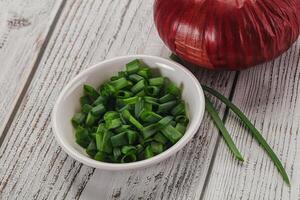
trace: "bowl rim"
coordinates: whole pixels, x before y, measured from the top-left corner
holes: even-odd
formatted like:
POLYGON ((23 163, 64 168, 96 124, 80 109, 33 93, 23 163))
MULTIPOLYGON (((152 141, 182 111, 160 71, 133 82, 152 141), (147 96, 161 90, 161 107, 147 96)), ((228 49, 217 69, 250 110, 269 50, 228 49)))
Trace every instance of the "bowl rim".
POLYGON ((64 87, 57 98, 52 112, 51 121, 52 126, 54 135, 59 144, 66 153, 76 160, 91 167, 107 170, 113 171, 120 170, 126 170, 144 167, 148 166, 153 165, 164 160, 177 152, 185 146, 192 138, 196 134, 203 119, 205 107, 205 102, 204 93, 202 88, 199 82, 195 76, 187 69, 180 64, 168 59, 156 56, 140 54, 135 55, 119 56, 99 62, 93 65, 82 71, 78 74, 70 81, 64 87), (201 99, 199 99, 200 104, 198 113, 195 117, 196 122, 193 127, 189 127, 186 132, 190 132, 190 134, 186 134, 175 144, 165 151, 151 158, 139 161, 128 163, 109 163, 95 160, 85 155, 81 154, 70 145, 65 143, 61 135, 61 132, 58 128, 57 124, 59 123, 57 120, 58 106, 64 97, 66 93, 71 87, 75 83, 80 80, 91 72, 104 65, 108 63, 125 59, 150 59, 160 61, 176 67, 180 70, 184 72, 192 81, 195 88, 201 99))

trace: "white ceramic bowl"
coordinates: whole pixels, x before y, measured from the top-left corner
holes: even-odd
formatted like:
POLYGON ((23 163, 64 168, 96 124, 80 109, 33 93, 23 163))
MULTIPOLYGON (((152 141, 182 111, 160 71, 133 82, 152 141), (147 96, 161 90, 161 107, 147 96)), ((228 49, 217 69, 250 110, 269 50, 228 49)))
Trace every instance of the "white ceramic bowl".
POLYGON ((54 134, 58 142, 65 151, 73 158, 89 166, 101 169, 110 170, 124 170, 136 168, 145 167, 159 162, 174 154, 184 146, 194 135, 197 131, 202 120, 205 108, 204 95, 201 87, 198 81, 191 72, 179 64, 170 60, 159 57, 144 55, 132 55, 128 56, 118 57, 104 61, 93 66, 82 72, 71 81, 67 85, 62 91, 58 98, 53 110, 52 117, 52 123, 54 134), (74 114, 80 110, 80 104, 79 99, 83 93, 83 84, 87 83, 97 87, 119 71, 124 70, 125 64, 134 59, 140 59, 150 67, 158 70, 160 74, 167 77, 174 82, 183 87, 182 97, 187 105, 187 110, 190 121, 185 134, 177 143, 162 153, 149 159, 125 164, 116 164, 97 161, 92 159, 86 154, 84 149, 75 143, 75 137, 73 128, 70 122, 70 120, 74 114))

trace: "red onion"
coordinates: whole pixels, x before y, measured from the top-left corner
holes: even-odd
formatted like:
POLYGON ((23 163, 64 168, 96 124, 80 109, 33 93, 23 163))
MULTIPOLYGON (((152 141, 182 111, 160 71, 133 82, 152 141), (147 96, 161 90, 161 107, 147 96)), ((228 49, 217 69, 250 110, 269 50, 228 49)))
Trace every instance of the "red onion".
POLYGON ((167 46, 177 55, 185 60, 203 67, 211 69, 223 69, 238 70, 247 68, 252 66, 272 59, 278 56, 288 49, 297 38, 300 31, 300 0, 156 0, 154 6, 154 18, 156 26, 160 36, 167 46))

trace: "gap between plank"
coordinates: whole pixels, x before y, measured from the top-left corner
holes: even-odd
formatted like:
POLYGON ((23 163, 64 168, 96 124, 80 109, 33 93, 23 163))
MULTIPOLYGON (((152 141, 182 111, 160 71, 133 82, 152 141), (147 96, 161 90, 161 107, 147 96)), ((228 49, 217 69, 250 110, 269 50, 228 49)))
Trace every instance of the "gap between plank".
MULTIPOLYGON (((205 192, 209 182, 213 166, 214 166, 215 161, 218 148, 222 137, 220 131, 218 131, 219 134, 217 139, 215 149, 214 149, 211 161, 209 165, 208 171, 206 176, 205 179, 204 183, 199 200, 203 200, 205 192)), ((235 75, 233 83, 229 96, 229 100, 231 101, 233 97, 236 87, 237 81, 240 73, 238 70, 235 75)), ((226 107, 222 121, 223 121, 225 125, 225 123, 227 119, 229 111, 229 107, 226 106, 226 107)))
POLYGON ((36 60, 29 75, 21 92, 16 103, 5 126, 3 130, 3 134, 0 137, 0 147, 1 147, 9 129, 10 128, 19 108, 27 91, 34 76, 36 72, 42 58, 44 54, 46 48, 54 30, 56 25, 65 6, 66 2, 66 0, 62 0, 62 2, 55 16, 47 34, 39 52, 36 60))

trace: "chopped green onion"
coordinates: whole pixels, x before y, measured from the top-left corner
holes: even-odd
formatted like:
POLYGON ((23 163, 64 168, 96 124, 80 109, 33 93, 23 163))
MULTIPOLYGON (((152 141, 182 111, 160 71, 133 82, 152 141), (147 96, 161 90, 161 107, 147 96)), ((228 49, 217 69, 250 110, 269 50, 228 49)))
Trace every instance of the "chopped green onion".
POLYGON ((73 127, 77 128, 76 127, 83 124, 85 120, 85 116, 86 118, 85 114, 81 113, 76 113, 71 120, 73 127))
POLYGON ((103 104, 100 104, 96 106, 91 109, 91 114, 93 114, 95 116, 99 116, 104 114, 106 110, 103 104))
POLYGON ((126 155, 136 154, 136 150, 137 152, 136 147, 132 146, 123 146, 121 150, 122 153, 126 155))
POLYGON ((150 69, 148 68, 144 68, 140 69, 137 73, 139 75, 147 79, 151 77, 152 74, 150 69))
POLYGON ((187 125, 189 122, 188 118, 184 115, 179 115, 177 116, 176 116, 175 120, 177 123, 181 123, 187 125))
POLYGON ((160 143, 155 142, 151 142, 151 149, 154 154, 161 154, 159 153, 163 152, 164 148, 162 144, 160 143))
POLYGON ((106 154, 103 152, 97 152, 97 153, 94 157, 95 160, 100 161, 106 161, 106 154))
POLYGON ((96 90, 91 86, 86 84, 83 86, 85 94, 94 99, 97 99, 99 96, 99 92, 98 94, 97 90, 96 90))
POLYGON ((183 135, 182 133, 181 133, 171 125, 169 125, 165 126, 165 127, 161 129, 161 131, 168 140, 170 140, 173 144, 177 142, 183 135))
POLYGON ((92 140, 86 149, 86 152, 89 156, 94 157, 98 151, 97 152, 97 148, 95 142, 92 140))
POLYGON ((87 126, 91 126, 96 122, 97 118, 90 112, 89 112, 86 119, 86 124, 87 126))
POLYGON ((136 127, 140 130, 144 129, 143 128, 142 124, 139 123, 141 122, 139 122, 132 116, 128 110, 124 110, 123 112, 122 110, 122 116, 136 127))
POLYGON ((89 134, 87 130, 87 129, 84 128, 80 126, 75 129, 75 135, 77 144, 78 144, 84 148, 87 148, 90 142, 90 139, 89 134))
POLYGON ((130 85, 131 85, 131 81, 130 83, 126 78, 123 77, 121 78, 110 82, 110 86, 111 85, 117 90, 123 89, 124 88, 130 85))
POLYGON ((130 76, 129 74, 129 79, 134 82, 140 82, 138 81, 145 79, 141 76, 136 74, 131 74, 130 76))
POLYGON ((176 105, 177 101, 170 101, 159 105, 158 108, 158 113, 167 113, 176 105))
POLYGON ((177 98, 173 95, 168 93, 169 94, 167 94, 163 96, 159 99, 159 103, 165 103, 176 99, 177 98))
POLYGON ((122 124, 122 122, 120 118, 115 118, 117 119, 111 119, 106 121, 106 125, 107 129, 114 129, 120 127, 122 124))
POLYGON ((138 133, 134 131, 130 130, 128 130, 126 131, 128 139, 128 143, 131 145, 135 143, 137 141, 138 137, 138 133))
POLYGON ((177 116, 183 114, 185 114, 185 106, 181 101, 179 104, 174 107, 171 111, 171 113, 173 116, 177 116))
POLYGON ((154 156, 154 154, 150 145, 146 147, 145 150, 145 157, 146 159, 150 158, 154 156))
POLYGON ((127 135, 127 133, 125 132, 121 132, 123 133, 120 133, 111 137, 111 142, 113 147, 118 147, 123 146, 128 144, 127 135))
POLYGON ((144 89, 146 85, 145 81, 143 80, 140 81, 136 83, 136 84, 132 86, 131 90, 133 93, 137 93, 144 89))
POLYGON ((144 139, 146 139, 150 137, 156 133, 157 131, 157 126, 156 124, 152 124, 148 126, 143 128, 142 131, 144 139))
POLYGON ((121 100, 126 104, 136 104, 139 98, 138 96, 133 96, 135 97, 131 97, 124 99, 121 100))
POLYGON ((173 116, 167 116, 163 118, 159 121, 158 120, 157 127, 159 130, 170 124, 173 119, 173 116))
POLYGON ((140 61, 136 59, 137 60, 134 60, 126 64, 126 72, 129 74, 133 74, 139 71, 141 65, 140 61))
POLYGON ((104 97, 103 96, 99 96, 93 103, 93 106, 96 106, 100 104, 106 104, 107 103, 107 99, 104 97))
POLYGON ((117 98, 124 99, 128 98, 133 96, 133 93, 129 91, 127 91, 121 90, 117 92, 117 98))
POLYGON ((86 104, 91 104, 92 102, 92 101, 89 96, 85 95, 85 96, 80 97, 80 102, 81 106, 85 105, 86 104))
POLYGON ((185 133, 186 129, 186 126, 185 125, 181 123, 177 123, 175 129, 177 130, 181 133, 185 133))
POLYGON ((138 118, 139 118, 141 113, 144 109, 144 101, 140 96, 137 100, 137 101, 134 108, 135 117, 138 118))
POLYGON ((162 116, 159 115, 151 111, 143 111, 140 116, 141 120, 145 121, 143 122, 153 123, 157 122, 162 119, 162 116))
POLYGON ((83 105, 81 110, 84 114, 88 114, 91 110, 91 109, 94 107, 88 104, 84 104, 86 105, 83 105))
POLYGON ((153 96, 157 96, 159 94, 160 90, 160 88, 156 86, 147 86, 146 85, 145 90, 146 95, 153 96))
POLYGON ((149 81, 149 85, 152 86, 162 86, 164 83, 164 77, 155 77, 157 78, 152 78, 147 81, 149 81))
POLYGON ((173 94, 171 95, 177 96, 177 97, 181 95, 181 90, 173 83, 169 83, 167 87, 167 89, 168 93, 173 94))
POLYGON ((160 143, 165 144, 169 141, 168 140, 163 134, 159 133, 158 133, 153 137, 154 139, 154 140, 160 143))
POLYGON ((131 154, 129 155, 124 155, 121 160, 121 163, 125 163, 137 161, 135 160, 137 159, 135 154, 131 154))

